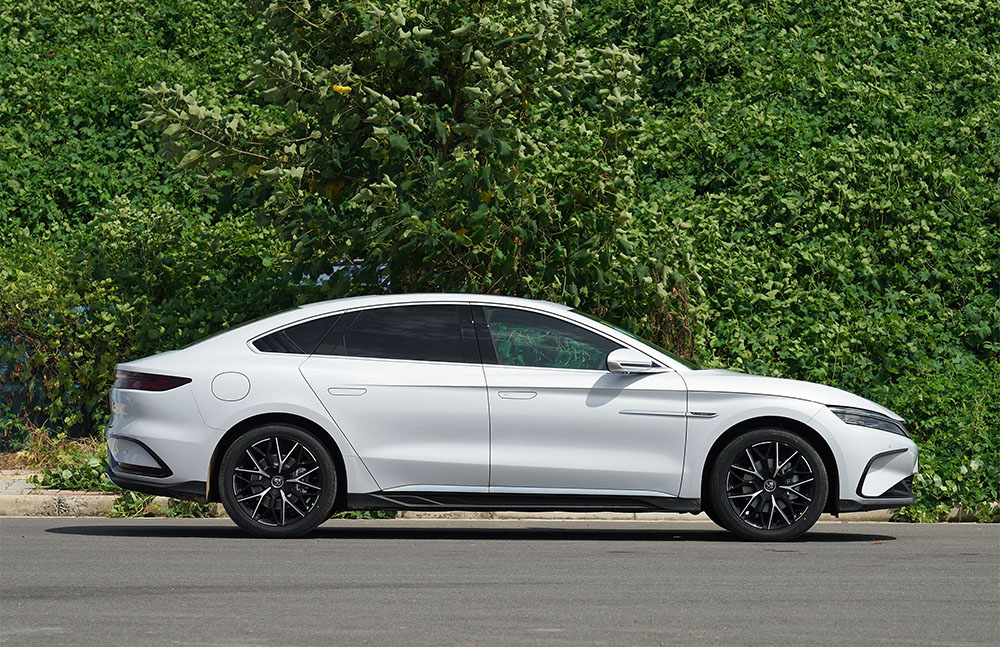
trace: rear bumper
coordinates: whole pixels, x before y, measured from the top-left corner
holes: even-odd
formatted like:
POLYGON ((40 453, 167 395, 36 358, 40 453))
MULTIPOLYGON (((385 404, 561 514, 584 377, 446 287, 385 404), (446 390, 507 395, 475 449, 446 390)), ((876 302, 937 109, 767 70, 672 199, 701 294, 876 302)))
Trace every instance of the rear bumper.
POLYGON ((150 488, 158 487, 175 488, 182 483, 205 482, 208 478, 209 462, 223 432, 206 426, 200 415, 191 390, 191 383, 160 393, 116 388, 111 390, 112 420, 105 433, 113 479, 125 479, 142 485, 147 488, 129 487, 138 491, 151 492, 150 488))

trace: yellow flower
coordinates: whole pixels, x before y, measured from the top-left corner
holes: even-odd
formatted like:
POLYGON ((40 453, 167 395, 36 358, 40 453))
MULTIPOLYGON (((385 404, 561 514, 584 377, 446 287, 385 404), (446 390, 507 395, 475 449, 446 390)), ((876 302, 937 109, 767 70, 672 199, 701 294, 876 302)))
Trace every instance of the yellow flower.
POLYGON ((350 86, 334 85, 332 89, 336 92, 341 94, 345 94, 350 93, 352 89, 350 86))

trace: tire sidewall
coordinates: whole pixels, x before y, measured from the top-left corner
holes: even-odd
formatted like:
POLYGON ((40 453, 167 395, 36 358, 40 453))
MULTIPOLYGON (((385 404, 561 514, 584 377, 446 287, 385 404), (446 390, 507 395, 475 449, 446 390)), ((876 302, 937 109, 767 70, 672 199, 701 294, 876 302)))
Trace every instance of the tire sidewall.
POLYGON ((336 466, 327 449, 315 436, 297 426, 282 424, 269 424, 253 428, 236 439, 226 451, 220 464, 217 485, 223 505, 231 519, 244 530, 254 536, 272 538, 291 538, 304 536, 328 519, 333 509, 339 484, 336 466), (275 436, 295 442, 299 442, 313 454, 320 466, 324 487, 315 506, 304 518, 284 526, 270 526, 254 520, 237 501, 233 487, 233 474, 242 453, 251 446, 263 439, 275 436))
POLYGON ((796 434, 781 428, 759 428, 741 435, 729 442, 714 461, 709 481, 710 504, 721 525, 743 538, 758 541, 786 541, 799 537, 812 527, 823 513, 829 490, 829 481, 825 466, 819 454, 807 440, 796 434), (815 481, 813 502, 804 514, 789 526, 771 530, 757 528, 744 521, 733 509, 726 494, 726 481, 729 469, 737 455, 752 445, 767 441, 777 441, 788 445, 799 451, 810 463, 815 481))

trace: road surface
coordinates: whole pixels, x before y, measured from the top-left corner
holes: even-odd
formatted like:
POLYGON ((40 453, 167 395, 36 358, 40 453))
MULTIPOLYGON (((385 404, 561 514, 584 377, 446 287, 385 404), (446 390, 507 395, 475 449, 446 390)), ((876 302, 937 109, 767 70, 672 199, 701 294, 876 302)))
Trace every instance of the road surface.
POLYGON ((0 524, 0 643, 4 646, 212 645, 216 646, 347 645, 998 645, 1000 638, 1000 525, 819 523, 803 540, 786 544, 743 543, 704 522, 429 521, 331 521, 305 540, 251 540, 227 520, 3 518, 0 524))

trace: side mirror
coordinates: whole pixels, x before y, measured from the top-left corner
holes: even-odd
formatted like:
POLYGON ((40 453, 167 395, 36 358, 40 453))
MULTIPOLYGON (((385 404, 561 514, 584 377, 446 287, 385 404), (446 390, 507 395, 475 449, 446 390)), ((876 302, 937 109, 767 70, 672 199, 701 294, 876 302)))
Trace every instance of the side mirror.
POLYGON ((607 358, 607 368, 610 372, 619 374, 640 373, 655 373, 664 372, 666 369, 655 365, 652 359, 641 353, 631 349, 623 348, 612 351, 607 358))

